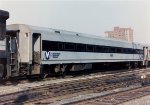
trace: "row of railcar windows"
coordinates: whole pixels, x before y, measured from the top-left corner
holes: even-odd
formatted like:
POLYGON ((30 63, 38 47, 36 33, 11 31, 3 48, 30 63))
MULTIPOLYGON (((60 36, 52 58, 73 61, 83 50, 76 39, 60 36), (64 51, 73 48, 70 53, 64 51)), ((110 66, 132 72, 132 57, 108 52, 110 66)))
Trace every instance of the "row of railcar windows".
POLYGON ((94 45, 85 44, 77 43, 63 42, 49 41, 43 40, 42 43, 42 50, 45 51, 68 51, 83 52, 93 52, 108 53, 119 53, 134 54, 143 54, 143 50, 139 49, 125 48, 110 46, 94 45))

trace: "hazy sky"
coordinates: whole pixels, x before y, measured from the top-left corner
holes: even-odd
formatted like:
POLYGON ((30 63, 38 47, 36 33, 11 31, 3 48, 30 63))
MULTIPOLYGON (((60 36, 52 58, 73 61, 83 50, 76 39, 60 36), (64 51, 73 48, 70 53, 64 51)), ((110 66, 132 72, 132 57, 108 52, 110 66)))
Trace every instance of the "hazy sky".
POLYGON ((95 35, 104 36, 104 31, 111 30, 112 30, 114 26, 127 27, 131 27, 134 31, 134 39, 136 42, 145 43, 149 43, 150 45, 150 1, 148 0, 0 0, 0 9, 6 10, 10 12, 10 17, 8 21, 7 20, 7 24, 12 24, 16 23, 27 24, 52 28, 61 29, 65 30, 91 34, 95 35))

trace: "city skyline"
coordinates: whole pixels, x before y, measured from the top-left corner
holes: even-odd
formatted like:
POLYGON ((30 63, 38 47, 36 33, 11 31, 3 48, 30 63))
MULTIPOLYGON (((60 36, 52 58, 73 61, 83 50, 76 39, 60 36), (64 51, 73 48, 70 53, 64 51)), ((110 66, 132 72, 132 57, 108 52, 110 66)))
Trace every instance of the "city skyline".
POLYGON ((59 29, 77 32, 81 33, 85 33, 95 35, 101 36, 105 37, 105 31, 110 30, 115 26, 124 27, 131 27, 134 31, 134 41, 136 42, 150 44, 150 31, 149 33, 150 27, 150 11, 149 13, 150 7, 150 2, 147 0, 141 1, 143 0, 136 0, 138 1, 130 0, 105 0, 107 1, 99 0, 93 0, 95 1, 87 0, 76 0, 78 1, 72 0, 66 0, 58 1, 60 0, 52 1, 54 0, 33 1, 35 0, 28 1, 20 0, 22 1, 16 0, 0 0, 0 9, 6 10, 10 12, 10 17, 7 22, 7 24, 13 24, 17 23, 34 25, 35 26, 39 26, 59 29))

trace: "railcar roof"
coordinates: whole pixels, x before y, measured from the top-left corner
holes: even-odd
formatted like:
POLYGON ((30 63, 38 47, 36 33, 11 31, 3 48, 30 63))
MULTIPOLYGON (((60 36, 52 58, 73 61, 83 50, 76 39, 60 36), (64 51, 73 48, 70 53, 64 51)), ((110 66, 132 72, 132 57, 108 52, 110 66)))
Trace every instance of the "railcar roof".
MULTIPOLYGON (((58 29, 49 28, 37 26, 35 26, 24 24, 10 24, 12 25, 7 25, 7 30, 9 30, 15 27, 15 30, 21 29, 19 30, 24 29, 25 29, 29 31, 30 32, 37 32, 44 33, 48 33, 53 32, 51 33, 55 32, 53 33, 57 32, 60 32, 60 34, 75 35, 89 38, 93 38, 107 40, 121 42, 129 44, 131 44, 131 42, 126 41, 122 40, 109 38, 95 35, 81 33, 69 31, 58 29)), ((136 44, 143 45, 143 44, 133 42, 136 44)))

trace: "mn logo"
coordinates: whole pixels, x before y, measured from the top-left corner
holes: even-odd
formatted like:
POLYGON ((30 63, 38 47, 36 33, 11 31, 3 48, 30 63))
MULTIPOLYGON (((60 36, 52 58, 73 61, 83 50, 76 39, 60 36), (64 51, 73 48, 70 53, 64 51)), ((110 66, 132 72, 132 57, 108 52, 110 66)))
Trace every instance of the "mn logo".
POLYGON ((46 59, 50 59, 50 53, 51 55, 50 51, 46 51, 45 54, 46 59))

